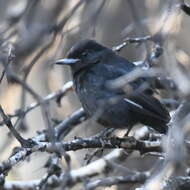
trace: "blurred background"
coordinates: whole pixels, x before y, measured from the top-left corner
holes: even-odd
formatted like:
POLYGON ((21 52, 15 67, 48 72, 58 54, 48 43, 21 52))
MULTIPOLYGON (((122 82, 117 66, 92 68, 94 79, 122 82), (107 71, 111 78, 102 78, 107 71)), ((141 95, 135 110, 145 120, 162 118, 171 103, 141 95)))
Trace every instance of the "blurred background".
MULTIPOLYGON (((0 56, 1 60, 0 69, 0 73, 4 72, 6 65, 2 64, 7 61, 7 65, 19 78, 23 80, 38 94, 43 97, 59 89, 68 81, 72 80, 69 68, 57 66, 53 64, 55 60, 65 57, 68 50, 79 40, 87 38, 93 39, 106 46, 111 48, 120 44, 128 37, 141 37, 149 35, 153 35, 162 30, 165 35, 165 44, 171 43, 175 48, 171 55, 177 60, 181 60, 184 67, 189 69, 189 63, 190 45, 189 40, 190 20, 188 16, 178 9, 178 5, 180 1, 172 0, 53 0, 0 0, 0 56)), ((4 109, 8 114, 14 114, 17 109, 22 108, 36 101, 33 97, 18 84, 17 84, 9 73, 5 73, 1 80, 0 87, 0 103, 4 109)), ((27 180, 40 178, 45 172, 44 165, 49 156, 45 153, 35 153, 26 161, 16 166, 10 173, 8 179, 13 180, 27 180)), ((39 108, 35 109, 27 113, 26 116, 18 121, 16 117, 12 118, 13 123, 17 123, 17 127, 20 132, 26 139, 35 136, 37 131, 40 131, 46 128, 41 112, 39 108)), ((80 104, 74 92, 70 91, 66 96, 61 99, 61 104, 59 107, 55 101, 51 101, 49 105, 50 115, 53 120, 62 120, 80 107, 80 104)), ((128 44, 120 53, 124 57, 131 61, 137 61, 144 60, 154 45, 150 42, 139 44, 128 44)), ((8 158, 17 142, 8 132, 7 128, 1 124, 0 132, 1 136, 0 147, 0 160, 2 161, 8 158)), ((157 159, 149 155, 141 159, 138 154, 133 153, 127 161, 128 167, 139 171, 150 169, 157 159)), ((90 121, 86 121, 72 131, 66 139, 73 139, 74 136, 87 137, 95 134, 103 128, 90 121)), ((89 150, 81 150, 83 151, 71 152, 73 168, 77 168, 84 164, 84 156, 89 150)), ((169 59, 161 57, 156 64, 162 64, 169 59)), ((115 189, 120 188, 115 186, 106 189, 115 189)))

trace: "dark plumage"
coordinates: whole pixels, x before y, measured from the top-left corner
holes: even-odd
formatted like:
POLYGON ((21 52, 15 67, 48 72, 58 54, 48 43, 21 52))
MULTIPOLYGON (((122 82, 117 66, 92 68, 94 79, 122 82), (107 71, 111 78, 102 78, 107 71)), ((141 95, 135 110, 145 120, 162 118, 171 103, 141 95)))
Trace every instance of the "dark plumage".
POLYGON ((82 40, 73 46, 67 54, 67 59, 58 60, 56 64, 67 64, 71 66, 76 92, 84 109, 89 116, 95 118, 100 123, 106 127, 121 128, 127 128, 130 130, 134 124, 141 123, 150 126, 161 133, 167 133, 167 123, 169 122, 170 118, 169 114, 165 107, 150 93, 149 94, 147 89, 142 91, 140 87, 147 79, 140 78, 135 81, 128 84, 130 87, 130 92, 125 92, 121 89, 112 89, 107 85, 108 81, 115 79, 128 73, 136 68, 136 65, 128 61, 124 58, 116 54, 110 49, 103 46, 92 40, 82 40))

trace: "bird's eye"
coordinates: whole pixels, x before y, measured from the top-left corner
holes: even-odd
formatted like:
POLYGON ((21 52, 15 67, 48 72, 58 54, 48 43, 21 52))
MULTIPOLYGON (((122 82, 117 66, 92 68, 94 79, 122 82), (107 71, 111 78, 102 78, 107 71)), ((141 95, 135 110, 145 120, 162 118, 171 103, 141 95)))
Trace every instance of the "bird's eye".
POLYGON ((82 56, 86 57, 88 54, 88 52, 84 52, 83 51, 82 56))

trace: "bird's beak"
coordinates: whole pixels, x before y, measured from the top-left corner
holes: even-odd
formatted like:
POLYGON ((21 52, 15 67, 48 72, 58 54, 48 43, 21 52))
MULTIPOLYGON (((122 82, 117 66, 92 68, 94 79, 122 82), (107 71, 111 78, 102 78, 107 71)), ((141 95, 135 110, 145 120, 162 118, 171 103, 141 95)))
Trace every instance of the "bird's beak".
POLYGON ((54 63, 56 64, 63 65, 70 65, 80 62, 80 59, 66 58, 58 60, 54 63))

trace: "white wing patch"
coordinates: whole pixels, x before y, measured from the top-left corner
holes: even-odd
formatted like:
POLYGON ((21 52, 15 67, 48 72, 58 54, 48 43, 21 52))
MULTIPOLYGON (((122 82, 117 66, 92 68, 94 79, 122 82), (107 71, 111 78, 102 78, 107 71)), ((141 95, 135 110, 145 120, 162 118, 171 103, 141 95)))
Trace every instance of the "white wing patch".
POLYGON ((124 98, 125 101, 131 104, 132 104, 137 107, 141 109, 143 109, 143 107, 142 106, 138 104, 133 101, 126 98, 124 98))

